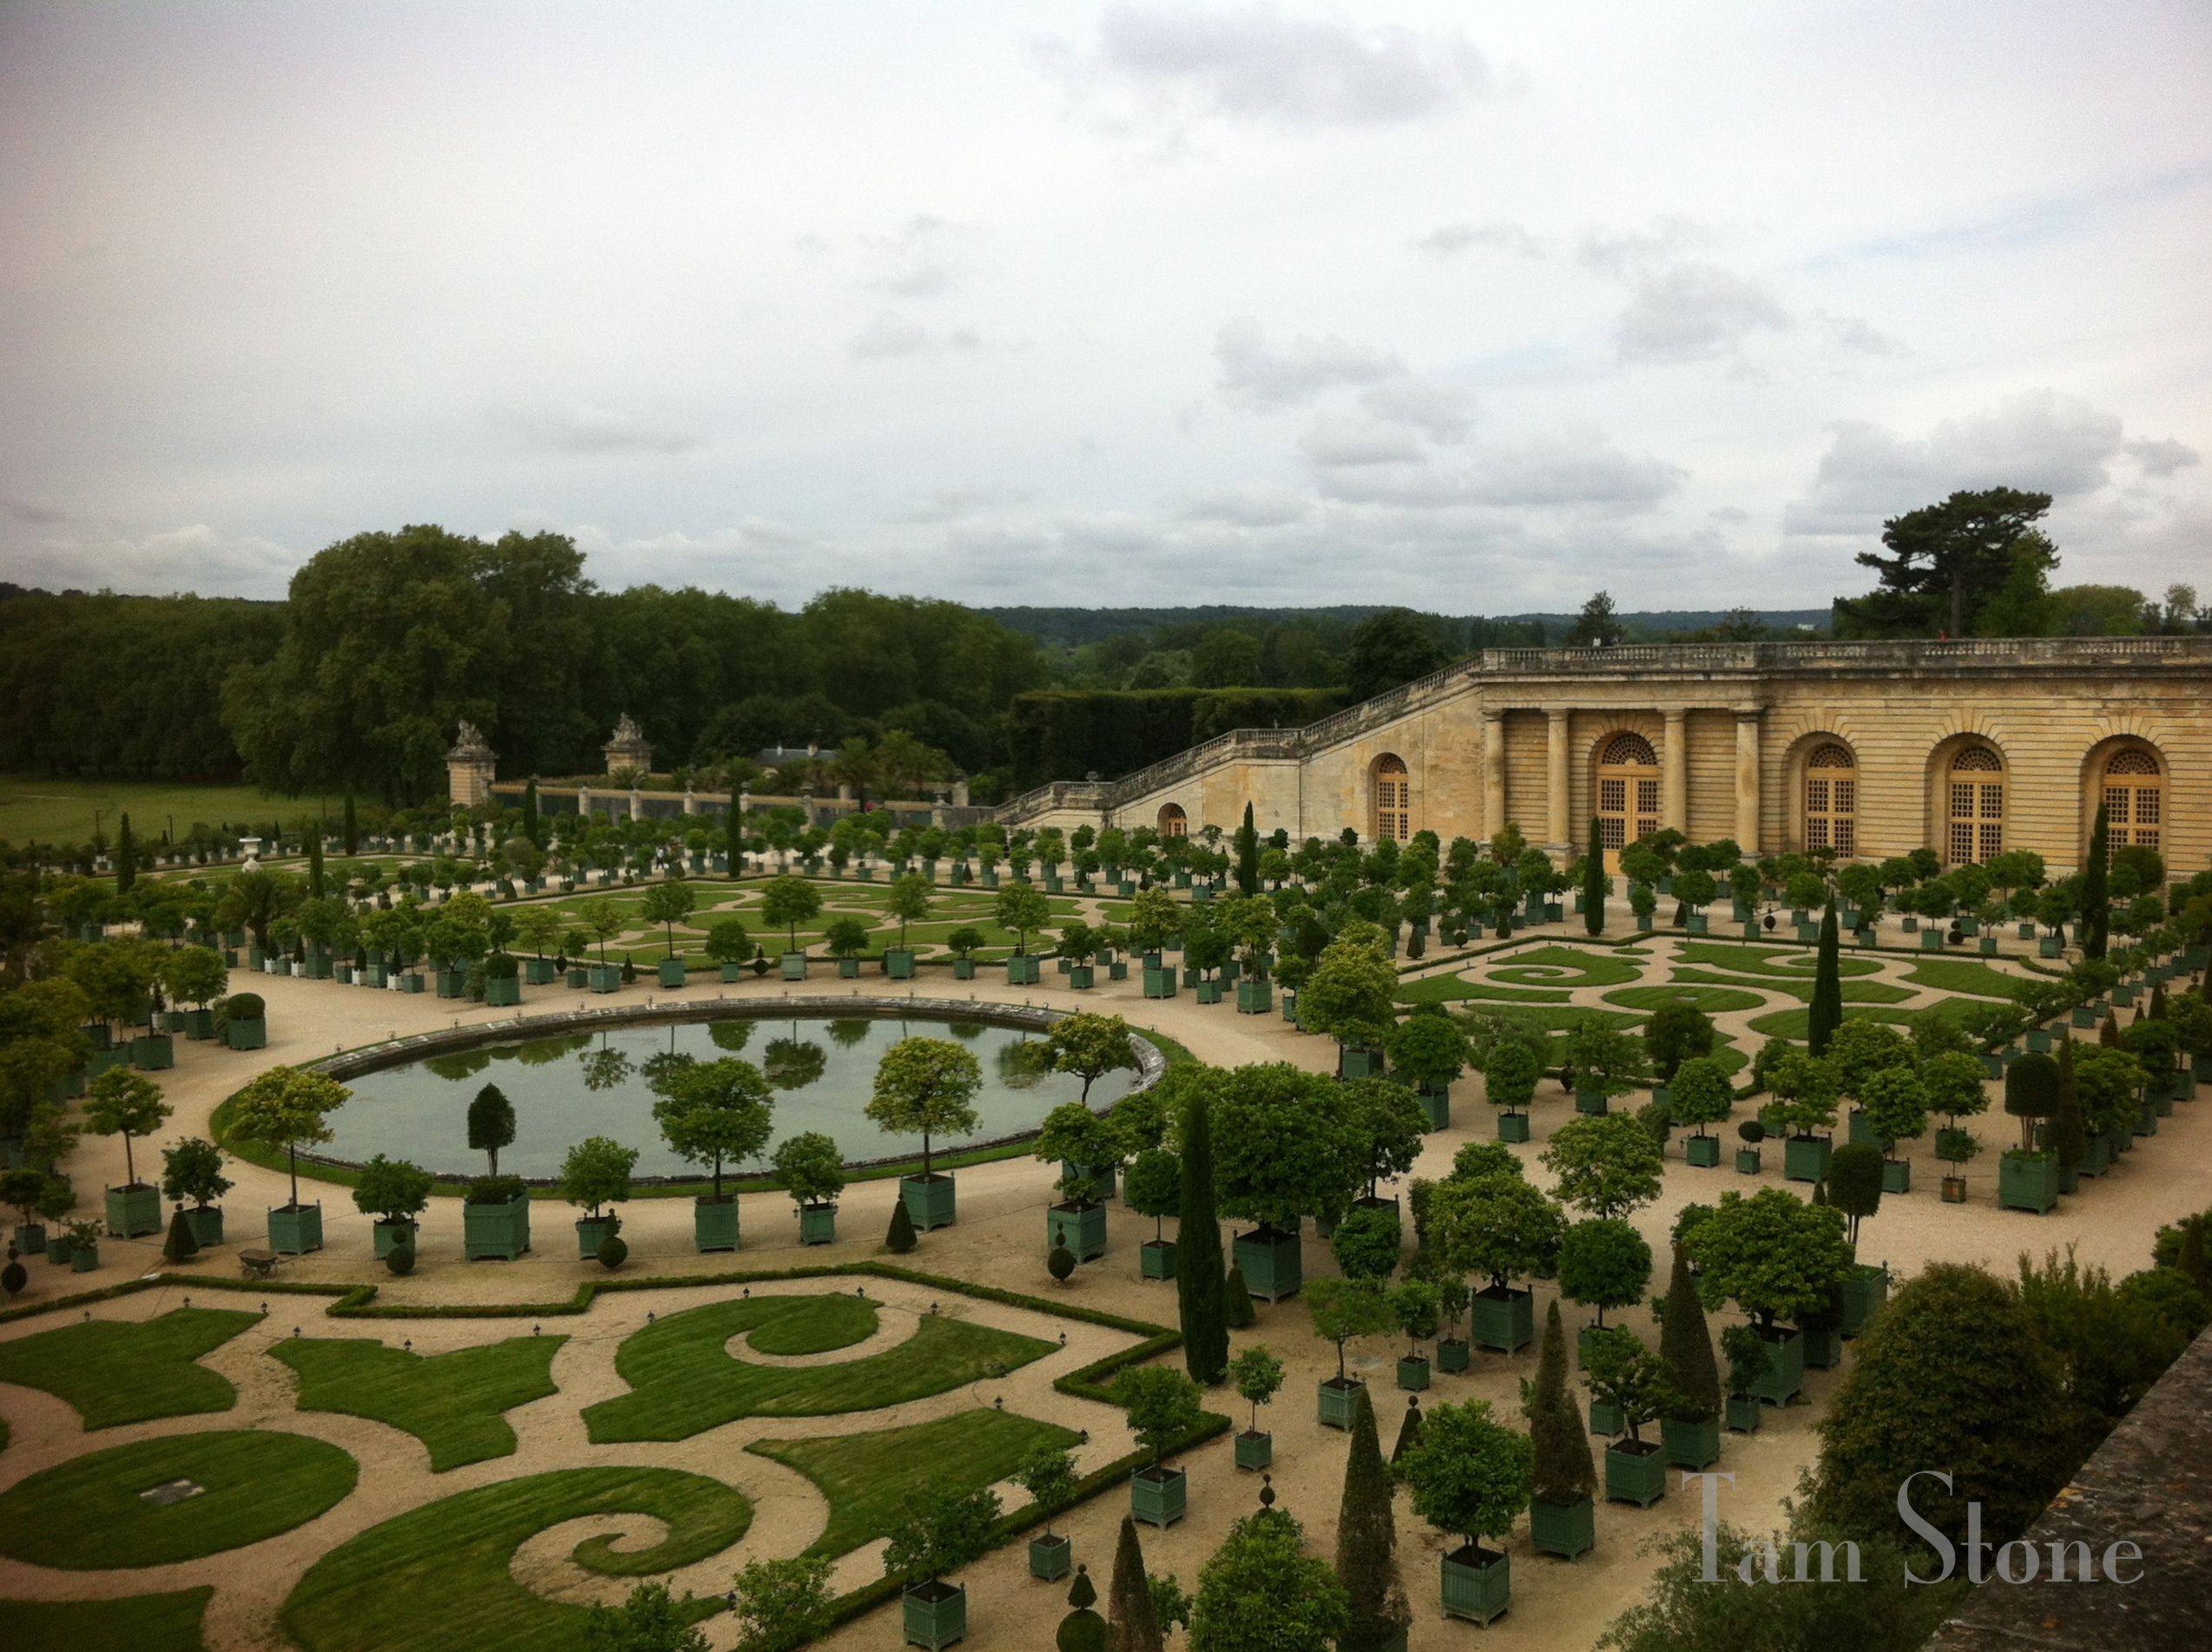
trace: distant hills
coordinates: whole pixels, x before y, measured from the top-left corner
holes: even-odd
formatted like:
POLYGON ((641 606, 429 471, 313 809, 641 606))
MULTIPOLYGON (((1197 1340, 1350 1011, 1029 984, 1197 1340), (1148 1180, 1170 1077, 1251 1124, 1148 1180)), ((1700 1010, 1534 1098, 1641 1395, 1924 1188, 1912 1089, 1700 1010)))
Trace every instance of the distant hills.
MULTIPOLYGON (((1350 626, 1378 611, 1383 605, 1290 607, 1200 605, 1168 608, 991 607, 978 610, 1012 629, 1046 642, 1072 648, 1130 633, 1146 633, 1172 627, 1277 623, 1308 619, 1333 626, 1350 626)), ((1729 616, 1725 610, 1623 611, 1618 617, 1631 636, 1707 629, 1729 616)), ((1778 630, 1827 627, 1832 616, 1827 608, 1787 610, 1753 610, 1759 622, 1778 630)), ((1481 616, 1492 623, 1512 622, 1540 624, 1552 635, 1563 634, 1576 620, 1572 612, 1534 612, 1481 616)), ((1450 624, 1467 628, 1476 615, 1441 615, 1450 624)))

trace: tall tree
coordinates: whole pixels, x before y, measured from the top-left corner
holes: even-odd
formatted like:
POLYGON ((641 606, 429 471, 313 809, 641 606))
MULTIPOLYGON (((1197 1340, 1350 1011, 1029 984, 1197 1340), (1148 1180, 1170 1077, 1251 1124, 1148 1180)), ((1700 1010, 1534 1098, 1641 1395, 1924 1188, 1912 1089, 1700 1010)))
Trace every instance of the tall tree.
POLYGON ((1108 1652, 1164 1652, 1165 1636, 1158 1619, 1134 1518, 1126 1512, 1122 1518, 1109 1598, 1108 1652))
POLYGON ((1590 822, 1588 846, 1583 870, 1583 907, 1586 932, 1593 937, 1603 934, 1605 924, 1605 890, 1607 879, 1604 870, 1602 823, 1598 817, 1593 816, 1590 822))
POLYGON ((1569 646, 1601 647, 1616 645, 1625 637, 1625 629, 1618 618, 1610 591, 1599 590, 1586 601, 1564 640, 1569 646))
MULTIPOLYGON (((1860 552, 1857 562, 1877 571, 1883 591, 1933 602, 1952 637, 1965 636, 1979 604, 2003 587, 2023 552, 2036 555, 2034 525, 2051 506, 2051 495, 2000 487, 1981 490, 1954 492, 1939 503, 1926 506, 1884 522, 1882 539, 1887 552, 1860 552)), ((2045 570, 2057 561, 2045 543, 2040 553, 2045 570)))
POLYGON ((1224 1316, 1224 1278, 1215 1197, 1209 1089, 1203 1079, 1195 1076, 1186 1083, 1183 1102, 1182 1202, 1176 1262, 1178 1306, 1187 1369, 1193 1379, 1208 1386, 1220 1383, 1226 1372, 1229 1342, 1224 1316))
POLYGON ((359 854, 359 837, 357 802, 354 793, 350 790, 345 794, 343 807, 343 839, 345 852, 349 859, 359 854))
POLYGON ((1248 800, 1235 839, 1235 879, 1240 893, 1247 897, 1255 896, 1259 892, 1258 843, 1253 805, 1248 800))
POLYGON ((307 841, 307 888, 310 899, 320 900, 326 897, 326 879, 321 823, 319 819, 308 823, 306 831, 307 841))
POLYGON ((136 859, 135 841, 128 812, 120 814, 114 857, 117 894, 128 893, 136 879, 136 859))
POLYGON ((2109 884, 2109 816, 2106 806, 2101 801, 2097 810, 2086 858, 2082 872, 2078 934, 2085 958, 2102 959, 2108 951, 2110 914, 2109 884))
POLYGON ((1335 1558, 1336 1574, 1350 1599, 1350 1622, 1337 1643, 1340 1652, 1382 1652, 1401 1643, 1412 1616, 1399 1580, 1396 1555, 1392 1478, 1380 1451, 1375 1418, 1366 1386, 1359 1389, 1352 1438, 1341 1496, 1335 1558))
POLYGON ((1815 974, 1808 1015, 1808 1047, 1814 1057, 1824 1056, 1842 1022, 1843 1005, 1840 967, 1840 938, 1836 901, 1832 894, 1827 904, 1820 931, 1815 974))
MULTIPOLYGON (((540 809, 537 777, 533 776, 526 780, 523 803, 523 834, 532 843, 541 849, 544 847, 543 825, 540 809)), ((352 799, 349 793, 348 802, 350 811, 352 799)), ((352 852, 349 845, 349 853, 352 852)))
POLYGON ((1570 1505, 1592 1495, 1595 1484, 1595 1464, 1581 1411, 1567 1384, 1568 1363, 1562 1315, 1556 1298, 1549 1307, 1537 1376, 1524 1405, 1533 1448, 1533 1496, 1537 1502, 1570 1505))
POLYGON ((1662 1317, 1660 1354, 1675 1393, 1672 1416, 1678 1421, 1702 1423, 1718 1414, 1721 1397, 1719 1374, 1706 1317, 1682 1247, 1674 1247, 1671 1274, 1662 1317))
POLYGON ((1404 608, 1385 608, 1362 620, 1352 633, 1346 668, 1347 687, 1354 701, 1370 698, 1440 669, 1450 660, 1450 650, 1433 620, 1404 608))

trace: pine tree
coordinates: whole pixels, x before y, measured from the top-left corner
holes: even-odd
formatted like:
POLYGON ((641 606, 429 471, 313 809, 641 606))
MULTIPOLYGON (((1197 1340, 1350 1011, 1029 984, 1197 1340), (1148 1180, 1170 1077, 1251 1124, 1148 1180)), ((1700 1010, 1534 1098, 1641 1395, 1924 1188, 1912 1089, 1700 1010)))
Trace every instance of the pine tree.
POLYGON ((885 1243, 887 1250, 895 1254, 905 1254, 915 1250, 918 1241, 918 1236, 902 1195, 895 1201, 885 1243))
POLYGON ((1593 1494, 1596 1480, 1594 1461, 1580 1408, 1567 1385, 1568 1359, 1562 1316, 1556 1299, 1550 1306, 1537 1376, 1524 1406, 1533 1445, 1533 1494, 1536 1500, 1553 1504, 1570 1504, 1593 1494))
POLYGON ((1410 1624, 1411 1614, 1399 1581, 1396 1557, 1392 1478, 1380 1453, 1373 1411, 1365 1385, 1359 1392, 1340 1510, 1335 1563, 1338 1577, 1350 1596, 1351 1614, 1348 1627, 1337 1643, 1340 1652, 1382 1652, 1397 1642, 1410 1624))
POLYGON ((2097 811, 2081 880, 2080 912, 2077 932, 2086 959, 2103 959, 2108 950, 2110 918, 2109 885, 2109 819, 2107 807, 2101 802, 2097 811))
POLYGON ((1814 1057, 1824 1056, 1842 1020, 1843 1005, 1840 970, 1840 942, 1836 902, 1831 894, 1822 918, 1818 947, 1815 977, 1809 1010, 1808 1049, 1814 1057))
POLYGON ((320 899, 326 893, 321 822, 318 820, 307 829, 308 892, 311 898, 320 899))
POLYGON ((114 858, 118 895, 128 892, 135 882, 136 872, 135 842, 129 816, 127 812, 120 815, 114 858))
POLYGON ((1681 1399, 1673 1415, 1677 1421, 1703 1423, 1718 1415, 1721 1395, 1719 1373, 1707 1320, 1682 1247, 1674 1247, 1672 1271, 1662 1316, 1660 1357, 1681 1399))
POLYGON ((1209 1097, 1202 1086, 1192 1086, 1185 1106, 1181 1216, 1176 1271, 1179 1313, 1187 1370, 1194 1380, 1208 1386, 1220 1383, 1225 1375, 1228 1353, 1228 1328, 1224 1321, 1224 1284, 1211 1142, 1209 1097))
POLYGON ((1235 877, 1240 893, 1248 897, 1259 893, 1258 846, 1253 806, 1248 801, 1235 841, 1236 859, 1235 877))
POLYGON ((1419 1443, 1422 1432, 1422 1414, 1419 1409, 1418 1393, 1409 1394, 1407 1409, 1392 1451, 1390 1461, 1395 1466, 1407 1451, 1419 1443))
POLYGON ((1603 934, 1605 924, 1605 911, 1603 853, 1601 820, 1594 815, 1590 820, 1588 848, 1583 869, 1583 910, 1586 932, 1593 937, 1603 934))
POLYGON ((1241 1264, 1232 1261, 1223 1280, 1223 1321, 1230 1330, 1249 1329, 1257 1320, 1251 1294, 1241 1270, 1241 1264))
POLYGON ((349 791, 345 794, 343 807, 343 839, 346 854, 350 858, 358 855, 359 837, 357 805, 354 795, 349 791))
POLYGON ((1165 1637, 1157 1618, 1134 1517, 1126 1512, 1122 1518, 1109 1600, 1108 1652, 1165 1652, 1165 1637))

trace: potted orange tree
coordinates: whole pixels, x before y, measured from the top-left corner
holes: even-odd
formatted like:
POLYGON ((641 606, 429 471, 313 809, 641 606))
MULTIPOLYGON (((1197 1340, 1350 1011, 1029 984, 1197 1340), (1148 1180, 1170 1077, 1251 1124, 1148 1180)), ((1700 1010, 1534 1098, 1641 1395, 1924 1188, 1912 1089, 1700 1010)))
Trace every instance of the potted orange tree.
POLYGON ((1464 1540, 1441 1559, 1441 1596, 1445 1615, 1487 1624, 1508 1609, 1511 1593, 1511 1562, 1504 1548, 1486 1550, 1483 1539, 1503 1540, 1529 1503, 1533 1485, 1533 1449, 1529 1438, 1496 1420, 1486 1400, 1439 1405, 1427 1413, 1417 1442, 1404 1451, 1394 1466, 1396 1476, 1410 1488, 1413 1510, 1441 1533, 1464 1540))

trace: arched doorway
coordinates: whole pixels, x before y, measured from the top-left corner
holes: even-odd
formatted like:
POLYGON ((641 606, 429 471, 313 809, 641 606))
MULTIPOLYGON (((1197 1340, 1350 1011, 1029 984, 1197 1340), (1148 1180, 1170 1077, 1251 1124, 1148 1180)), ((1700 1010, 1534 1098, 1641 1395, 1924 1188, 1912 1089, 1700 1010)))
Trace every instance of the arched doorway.
POLYGON ((2004 850, 2006 779, 2004 760, 1993 747, 1977 741, 1962 746, 1952 757, 1947 777, 1945 857, 1947 863, 1955 865, 1985 862, 2004 850))
POLYGON ((1660 827, 1661 783, 1657 755, 1650 742, 1641 734, 1624 732, 1610 736, 1600 747, 1596 772, 1596 808, 1601 839, 1610 865, 1616 863, 1619 850, 1660 827))
POLYGON ((1409 773, 1404 760, 1393 754, 1386 754, 1377 759, 1372 770, 1373 834, 1376 840, 1390 839, 1402 844, 1410 840, 1412 834, 1412 793, 1409 773))
POLYGON ((1855 855, 1856 762, 1853 751, 1840 741, 1830 740, 1820 742, 1807 757, 1803 791, 1803 842, 1807 852, 1830 851, 1841 858, 1855 855))
POLYGON ((1184 838, 1188 835, 1188 825, 1186 813, 1181 806, 1171 802, 1162 806, 1156 818, 1156 830, 1161 839, 1184 838))
POLYGON ((2158 851, 2162 840, 2163 809, 2163 771, 2156 754, 2145 745, 2131 743, 2111 752, 2103 763, 2097 793, 2091 802, 2101 801, 2107 811, 2108 852, 2133 845, 2158 851))

